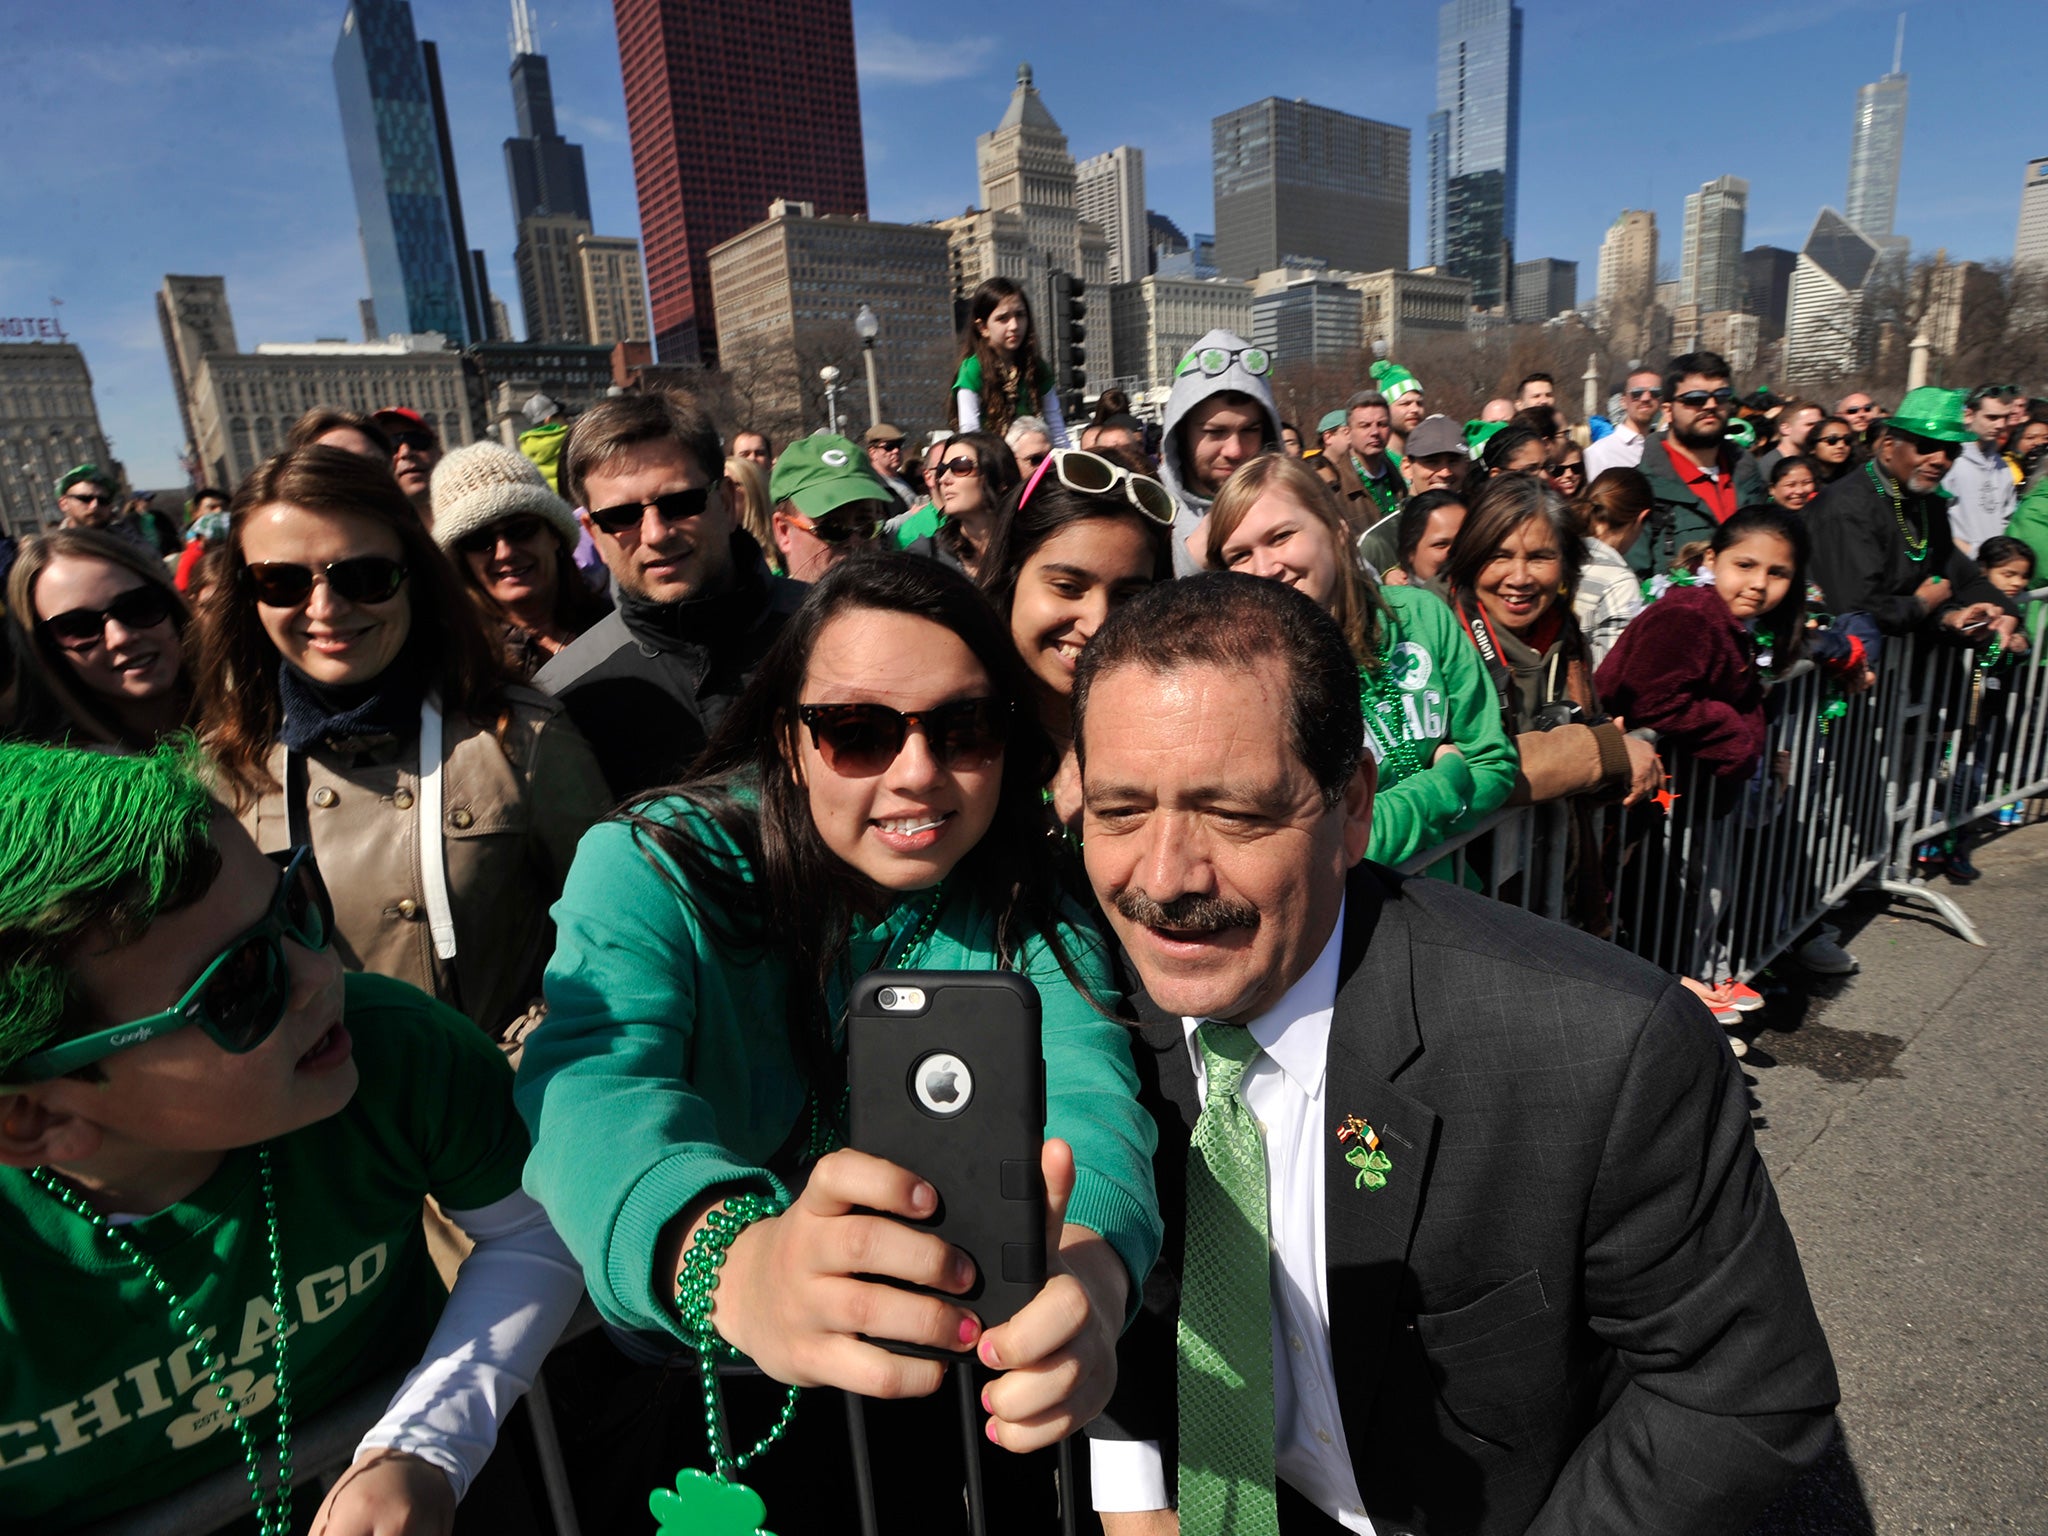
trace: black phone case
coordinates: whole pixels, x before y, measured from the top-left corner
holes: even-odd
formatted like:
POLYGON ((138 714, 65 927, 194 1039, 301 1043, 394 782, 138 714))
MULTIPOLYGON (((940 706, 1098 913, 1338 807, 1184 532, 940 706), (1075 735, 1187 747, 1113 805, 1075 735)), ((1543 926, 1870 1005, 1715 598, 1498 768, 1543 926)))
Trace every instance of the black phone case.
MULTIPOLYGON (((989 1328, 1009 1319, 1037 1293, 1045 1279, 1045 1195, 1040 1162, 1046 1117, 1040 1000, 1031 982, 1007 972, 891 971, 869 973, 855 983, 848 1009, 849 1145, 902 1166, 932 1184, 938 1198, 934 1216, 914 1225, 937 1234, 974 1259, 977 1282, 960 1300, 989 1328), (941 1109, 947 1088, 958 1094, 962 1085, 929 1059, 946 1054, 965 1066, 971 1085, 960 1108, 943 1115, 919 1100, 918 1077, 941 1109), (908 987, 924 991, 924 1005, 913 1012, 883 1009, 879 996, 908 987)), ((903 1352, 926 1354, 924 1350, 890 1343, 903 1352)))

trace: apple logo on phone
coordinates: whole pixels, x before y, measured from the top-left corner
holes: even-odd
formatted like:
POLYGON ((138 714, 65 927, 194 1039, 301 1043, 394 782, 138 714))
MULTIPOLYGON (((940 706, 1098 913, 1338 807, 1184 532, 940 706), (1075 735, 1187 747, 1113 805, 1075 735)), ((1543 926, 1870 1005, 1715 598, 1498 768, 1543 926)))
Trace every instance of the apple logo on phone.
POLYGON ((933 1052, 914 1063, 911 1074, 913 1092, 924 1111, 942 1118, 950 1118, 962 1112, 971 1102, 973 1095, 973 1077, 971 1071, 960 1058, 950 1052, 933 1052))

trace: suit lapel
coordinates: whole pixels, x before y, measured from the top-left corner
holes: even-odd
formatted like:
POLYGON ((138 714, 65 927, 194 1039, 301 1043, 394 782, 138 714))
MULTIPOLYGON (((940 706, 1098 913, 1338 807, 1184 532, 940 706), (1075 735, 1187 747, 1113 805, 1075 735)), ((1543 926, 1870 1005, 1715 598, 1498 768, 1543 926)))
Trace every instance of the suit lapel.
POLYGON ((1369 1444, 1368 1428, 1395 1319, 1407 1305, 1407 1263, 1441 1121, 1431 1107, 1399 1089, 1393 1080, 1424 1051, 1413 988, 1409 919, 1399 900, 1370 870, 1362 869, 1350 882, 1339 989, 1332 1023, 1325 1087, 1325 1223, 1332 1359, 1351 1456, 1362 1463, 1369 1444), (1365 1187, 1346 1154, 1359 1146, 1358 1136, 1337 1139, 1352 1117, 1371 1126, 1390 1162, 1383 1187, 1365 1187))

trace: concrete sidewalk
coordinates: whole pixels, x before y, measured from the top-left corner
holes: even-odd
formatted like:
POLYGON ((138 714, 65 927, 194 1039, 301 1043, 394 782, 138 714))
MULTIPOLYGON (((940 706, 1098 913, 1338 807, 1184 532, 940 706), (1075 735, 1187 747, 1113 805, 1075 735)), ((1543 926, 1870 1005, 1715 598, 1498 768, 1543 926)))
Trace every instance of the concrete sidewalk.
POLYGON ((1813 987, 1787 965, 1745 1062, 1755 1086, 1757 1140, 1771 1169, 1841 1372, 1845 1445, 1786 1495, 1756 1528, 1754 1536, 1833 1536, 1838 1533, 2048 1532, 2048 824, 2003 833, 1975 855, 1985 877, 1970 888, 1944 886, 1971 915, 1991 947, 1970 947, 1909 902, 1860 902, 1837 916, 1862 974, 1813 987))

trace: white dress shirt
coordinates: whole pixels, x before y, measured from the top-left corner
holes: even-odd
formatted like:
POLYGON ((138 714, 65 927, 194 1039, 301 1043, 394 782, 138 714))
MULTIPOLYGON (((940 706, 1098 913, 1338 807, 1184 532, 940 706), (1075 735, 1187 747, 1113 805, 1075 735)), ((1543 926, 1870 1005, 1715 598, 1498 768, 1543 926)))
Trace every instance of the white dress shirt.
MULTIPOLYGON (((1248 1026, 1261 1051, 1247 1068, 1240 1091, 1265 1138, 1273 1327, 1276 1475, 1347 1530, 1371 1536, 1373 1529, 1360 1497, 1345 1438, 1333 1374, 1328 1322, 1327 1251, 1324 1217, 1325 1163, 1330 1132, 1324 1110, 1328 1041, 1337 989, 1343 917, 1340 911, 1335 928, 1316 961, 1275 1006, 1248 1026)), ((1094 1507, 1107 1513, 1167 1507, 1165 1471, 1159 1442, 1090 1441, 1094 1507)), ((1184 1018, 1183 1024, 1198 1096, 1206 1096, 1206 1072, 1195 1033, 1202 1019, 1184 1018)))
POLYGON ((1612 432, 1590 445, 1584 453, 1585 478, 1587 485, 1606 469, 1617 467, 1639 467, 1647 438, 1629 422, 1617 423, 1612 432))

